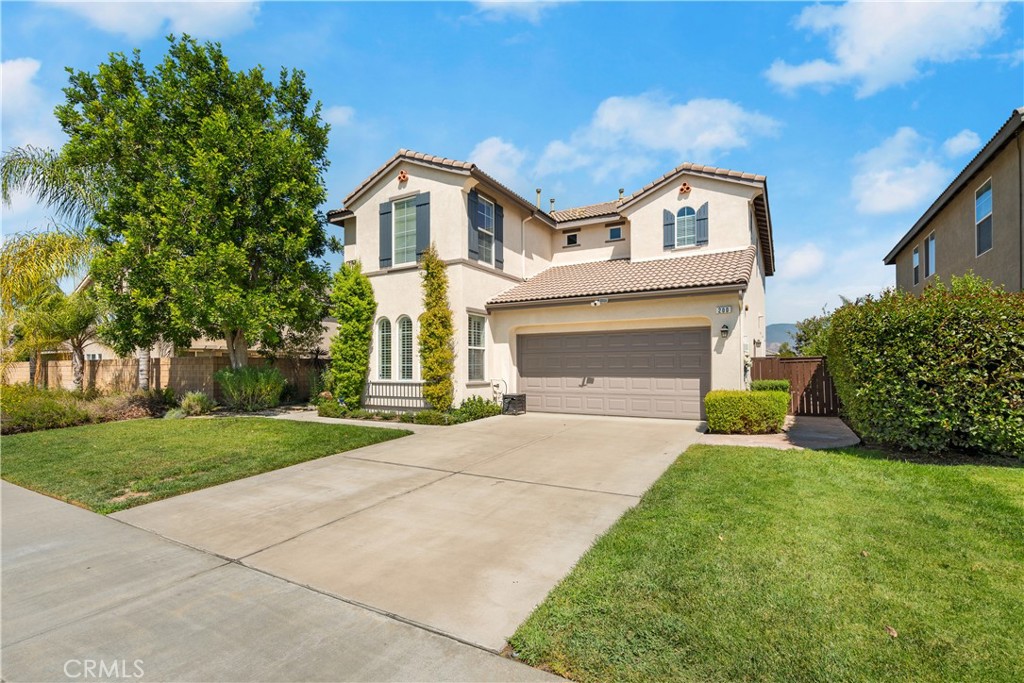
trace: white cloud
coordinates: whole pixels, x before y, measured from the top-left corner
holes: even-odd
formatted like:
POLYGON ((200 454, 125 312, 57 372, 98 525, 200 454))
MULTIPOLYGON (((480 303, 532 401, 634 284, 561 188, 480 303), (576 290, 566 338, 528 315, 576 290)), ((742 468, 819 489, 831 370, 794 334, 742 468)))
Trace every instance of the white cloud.
POLYGON ((16 58, 3 61, 0 67, 0 85, 2 89, 2 118, 3 138, 2 145, 4 149, 15 146, 32 145, 46 147, 56 146, 60 133, 56 120, 52 113, 54 103, 49 101, 36 81, 42 64, 33 58, 16 58))
POLYGON ((930 143, 912 128, 903 127, 876 147, 857 156, 854 161, 857 171, 852 180, 852 195, 856 202, 858 212, 866 214, 879 214, 894 213, 922 207, 925 203, 937 196, 949 179, 950 170, 940 164, 931 148, 930 143))
POLYGON ((827 36, 832 56, 831 60, 817 59, 794 65, 777 59, 766 72, 768 79, 784 90, 794 90, 803 86, 827 87, 839 84, 856 83, 858 98, 867 97, 891 86, 905 83, 920 76, 924 65, 951 62, 974 56, 981 47, 1001 34, 1006 14, 1005 2, 849 2, 840 6, 819 4, 804 8, 796 20, 796 27, 827 36))
POLYGON ((825 252, 814 243, 806 243, 793 250, 786 252, 779 267, 779 277, 791 280, 798 280, 808 278, 821 272, 825 264, 826 259, 825 252))
POLYGON ((942 147, 945 154, 950 157, 955 158, 976 150, 980 147, 981 141, 978 134, 968 129, 964 129, 944 142, 942 147))
POLYGON ((527 157, 526 152, 499 137, 490 137, 478 143, 470 153, 469 160, 479 166, 482 170, 513 189, 522 189, 524 182, 520 174, 522 166, 527 157))
POLYGON ((484 0, 472 3, 475 7, 475 14, 491 21, 518 20, 524 20, 533 24, 539 24, 544 14, 555 6, 564 3, 556 1, 514 0, 484 0))
POLYGON ((335 105, 325 108, 322 115, 324 121, 328 123, 335 129, 349 126, 353 123, 355 116, 355 110, 353 107, 341 105, 335 105))
POLYGON ((165 33, 187 33, 197 38, 216 38, 236 34, 251 28, 259 9, 257 2, 240 2, 218 1, 196 2, 153 1, 141 2, 91 2, 65 1, 54 4, 82 17, 96 28, 112 33, 121 34, 135 41, 165 33))
POLYGON ((718 154, 747 146, 752 138, 775 134, 780 124, 766 115, 747 110, 732 101, 721 99, 694 99, 682 104, 675 103, 660 95, 648 93, 635 96, 614 96, 601 102, 589 123, 575 131, 567 141, 555 140, 548 144, 537 166, 537 172, 541 175, 570 171, 586 167, 596 181, 613 174, 623 179, 643 172, 656 165, 660 156, 671 156, 676 164, 686 160, 709 162, 718 154))

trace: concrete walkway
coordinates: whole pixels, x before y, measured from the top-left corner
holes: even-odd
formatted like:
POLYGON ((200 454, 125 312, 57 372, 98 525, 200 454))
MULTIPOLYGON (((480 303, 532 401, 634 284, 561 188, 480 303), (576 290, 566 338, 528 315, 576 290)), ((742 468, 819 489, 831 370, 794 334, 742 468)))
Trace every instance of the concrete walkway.
POLYGON ((696 422, 538 414, 500 416, 457 426, 420 431, 414 435, 127 510, 114 518, 257 570, 495 652, 598 537, 627 510, 698 435, 696 422))
POLYGON ((126 679, 163 681, 538 681, 558 679, 538 670, 249 567, 163 539, 159 536, 2 482, 2 644, 0 670, 4 681, 126 679), (108 674, 96 676, 101 662, 108 674))
POLYGON ((860 443, 860 439, 839 417, 787 416, 783 432, 778 434, 755 435, 703 434, 699 442, 703 444, 760 447, 765 447, 785 450, 796 449, 822 449, 854 446, 860 443))

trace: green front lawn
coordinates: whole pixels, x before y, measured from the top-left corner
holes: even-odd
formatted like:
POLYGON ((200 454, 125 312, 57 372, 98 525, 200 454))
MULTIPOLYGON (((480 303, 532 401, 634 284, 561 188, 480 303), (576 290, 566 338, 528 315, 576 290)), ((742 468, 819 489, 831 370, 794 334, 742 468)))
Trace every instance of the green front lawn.
POLYGON ((407 435, 408 431, 341 425, 297 422, 253 417, 175 420, 142 419, 3 436, 0 472, 5 480, 106 514, 122 509, 407 435))
POLYGON ((511 638, 512 648, 526 661, 580 681, 966 681, 1024 681, 1024 468, 914 464, 883 459, 863 450, 800 452, 732 447, 696 446, 686 451, 632 510, 604 535, 511 638))

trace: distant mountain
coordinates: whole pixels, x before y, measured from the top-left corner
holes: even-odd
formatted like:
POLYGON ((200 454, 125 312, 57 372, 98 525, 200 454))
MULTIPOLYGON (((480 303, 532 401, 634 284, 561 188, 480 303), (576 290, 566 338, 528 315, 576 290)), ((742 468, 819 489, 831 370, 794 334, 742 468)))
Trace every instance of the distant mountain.
POLYGON ((777 353, 779 346, 784 342, 788 342, 792 348, 793 340, 791 334, 795 335, 797 328, 795 324, 787 323, 769 324, 766 329, 766 353, 771 354, 777 353))

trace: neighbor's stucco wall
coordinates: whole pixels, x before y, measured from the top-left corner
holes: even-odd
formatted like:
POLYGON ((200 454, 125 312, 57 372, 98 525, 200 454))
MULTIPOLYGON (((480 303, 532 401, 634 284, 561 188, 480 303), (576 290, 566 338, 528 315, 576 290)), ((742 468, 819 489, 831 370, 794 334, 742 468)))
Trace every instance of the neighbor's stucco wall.
POLYGON ((746 247, 752 243, 749 222, 750 201, 762 190, 758 187, 685 174, 661 190, 643 199, 636 205, 628 207, 623 211, 630 224, 631 230, 630 250, 632 259, 637 261, 676 257, 702 251, 716 251, 746 247), (705 246, 665 250, 663 240, 663 210, 670 210, 674 215, 685 205, 697 210, 706 202, 708 203, 709 230, 709 243, 705 246), (682 182, 688 182, 692 190, 684 196, 678 192, 682 182))
POLYGON ((924 241, 934 231, 936 239, 936 275, 947 283, 952 275, 963 275, 969 270, 1011 291, 1021 291, 1024 268, 1024 245, 1021 234, 1022 226, 1021 202, 1024 191, 1021 161, 1023 136, 1018 136, 976 173, 941 211, 896 256, 896 287, 919 294, 935 277, 924 278, 924 241), (985 253, 976 257, 975 193, 990 177, 993 190, 993 248, 985 253), (919 248, 921 256, 921 282, 914 286, 912 253, 915 247, 919 248))
POLYGON ((630 258, 629 224, 621 219, 616 219, 606 223, 602 223, 561 230, 553 231, 552 238, 552 247, 553 253, 552 264, 557 266, 577 263, 630 258), (622 228, 622 239, 613 241, 609 239, 609 225, 622 228), (578 246, 566 246, 567 235, 575 231, 578 236, 578 246))

